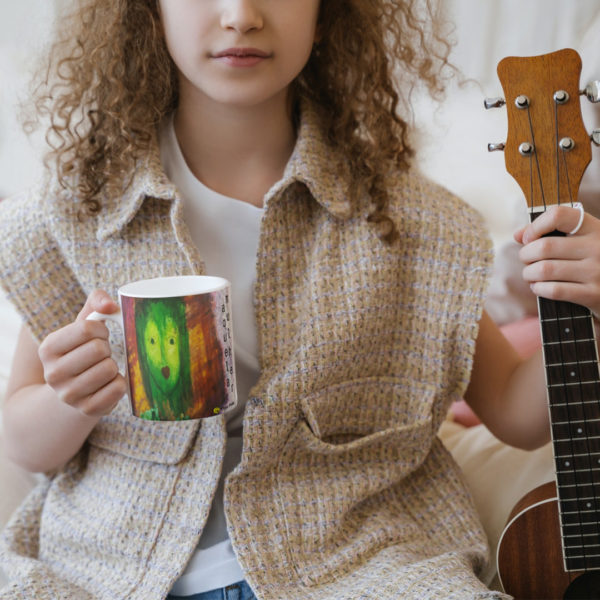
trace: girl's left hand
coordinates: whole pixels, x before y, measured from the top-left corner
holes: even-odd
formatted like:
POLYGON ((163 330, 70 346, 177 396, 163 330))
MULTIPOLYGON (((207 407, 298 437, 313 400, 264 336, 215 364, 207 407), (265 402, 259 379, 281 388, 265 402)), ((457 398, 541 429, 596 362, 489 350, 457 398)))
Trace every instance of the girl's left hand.
POLYGON ((580 219, 581 214, 579 210, 568 205, 552 207, 538 217, 529 225, 515 233, 515 240, 523 245, 519 255, 524 264, 523 277, 529 283, 534 294, 553 300, 569 301, 587 307, 596 315, 600 315, 600 220, 586 213, 580 228, 573 236, 568 233, 574 230, 580 219), (556 230, 569 235, 563 236, 542 237, 556 230))

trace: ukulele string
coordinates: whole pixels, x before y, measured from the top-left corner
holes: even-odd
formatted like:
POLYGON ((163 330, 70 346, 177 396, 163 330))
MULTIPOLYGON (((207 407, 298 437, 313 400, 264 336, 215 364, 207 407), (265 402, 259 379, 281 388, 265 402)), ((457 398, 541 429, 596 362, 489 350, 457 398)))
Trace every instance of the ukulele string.
MULTIPOLYGON (((559 141, 558 128, 558 106, 556 102, 553 102, 554 108, 554 123, 555 145, 556 183, 556 195, 557 205, 561 205, 560 188, 560 156, 559 141)), ((564 157, 564 151, 563 154, 564 157)))
MULTIPOLYGON (((527 114, 529 126, 533 149, 530 159, 533 155, 535 158, 535 163, 537 171, 537 175, 538 181, 540 188, 541 197, 544 211, 546 210, 546 205, 545 196, 541 171, 538 154, 537 153, 536 147, 534 130, 531 115, 530 106, 531 105, 527 104, 526 112, 527 114)), ((531 195, 532 201, 532 207, 533 205, 533 192, 531 195)), ((533 186, 533 176, 531 176, 532 184, 533 186)))

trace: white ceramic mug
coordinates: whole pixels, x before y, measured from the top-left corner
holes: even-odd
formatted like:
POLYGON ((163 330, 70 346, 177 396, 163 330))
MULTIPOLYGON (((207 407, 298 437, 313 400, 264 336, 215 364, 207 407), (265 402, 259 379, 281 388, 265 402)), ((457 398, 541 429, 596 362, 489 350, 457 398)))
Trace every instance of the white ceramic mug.
POLYGON ((127 284, 118 289, 120 311, 109 315, 93 312, 86 318, 96 320, 110 320, 121 324, 124 333, 130 401, 133 415, 150 420, 168 421, 204 418, 217 415, 234 408, 237 401, 233 347, 231 309, 231 285, 225 278, 208 276, 178 276, 142 280, 127 284))

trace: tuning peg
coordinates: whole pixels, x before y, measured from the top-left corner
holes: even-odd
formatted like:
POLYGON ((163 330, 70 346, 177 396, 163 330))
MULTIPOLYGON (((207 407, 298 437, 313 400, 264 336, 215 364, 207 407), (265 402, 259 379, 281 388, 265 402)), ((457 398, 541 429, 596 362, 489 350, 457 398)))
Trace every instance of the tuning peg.
POLYGON ((580 91, 580 95, 585 95, 590 102, 595 103, 600 102, 600 81, 597 80, 590 82, 586 85, 585 89, 580 91))
POLYGON ((505 144, 503 143, 488 143, 488 152, 501 151, 505 150, 505 144))
POLYGON ((591 134, 590 137, 595 146, 600 146, 600 129, 594 129, 591 134))
POLYGON ((497 108, 502 106, 506 103, 504 99, 500 97, 497 97, 493 98, 488 98, 484 99, 484 105, 485 109, 497 108))

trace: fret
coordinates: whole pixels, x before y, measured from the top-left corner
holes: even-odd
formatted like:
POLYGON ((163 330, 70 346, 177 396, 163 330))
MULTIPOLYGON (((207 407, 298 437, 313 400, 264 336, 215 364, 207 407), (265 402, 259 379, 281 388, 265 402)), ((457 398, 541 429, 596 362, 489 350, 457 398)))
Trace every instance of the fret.
POLYGON ((592 317, 588 310, 585 314, 581 314, 565 316, 555 316, 543 318, 540 318, 540 323, 560 323, 567 322, 572 320, 581 322, 592 317))
POLYGON ((543 319, 540 321, 543 338, 546 342, 559 340, 568 341, 588 339, 593 338, 593 321, 590 314, 581 316, 543 319))
POLYGON ((598 569, 600 568, 600 557, 595 556, 593 557, 586 557, 566 558, 565 562, 567 571, 584 571, 598 569))
POLYGON ((572 339, 561 339, 553 341, 548 341, 544 342, 544 346, 551 346, 559 344, 562 344, 566 346, 569 344, 575 344, 589 342, 593 342, 595 338, 588 337, 590 338, 581 338, 576 340, 572 339))
POLYGON ((580 457, 586 457, 592 461, 596 464, 600 465, 600 454, 591 452, 587 453, 575 454, 571 453, 563 455, 556 455, 555 458, 557 462, 561 459, 570 459, 580 457))
POLYGON ((557 477, 559 489, 559 497, 560 495, 560 489, 564 485, 572 485, 579 486, 583 484, 595 484, 598 489, 598 495, 600 495, 600 482, 599 477, 600 469, 595 468, 593 469, 583 469, 579 471, 572 471, 562 470, 557 473, 557 477))
POLYGON ((600 546, 597 542, 593 544, 577 543, 579 544, 565 545, 563 546, 569 558, 577 558, 585 556, 591 558, 600 556, 600 546))
POLYGON ((561 536, 569 542, 569 547, 572 547, 570 542, 575 539, 581 540, 585 540, 583 546, 585 546, 586 538, 591 539, 597 539, 598 535, 599 535, 598 532, 583 534, 580 533, 561 536))
POLYGON ((597 513, 600 508, 599 499, 595 496, 590 498, 581 498, 569 500, 561 500, 560 503, 561 510, 566 514, 578 514, 583 515, 591 513, 597 513))
MULTIPOLYGON (((552 388, 572 386, 598 385, 598 380, 583 380, 581 381, 568 381, 566 382, 562 381, 558 383, 551 383, 546 387, 552 388)), ((575 378, 577 374, 576 372, 569 373, 569 377, 575 378)))
POLYGON ((600 416, 600 401, 595 400, 573 402, 572 404, 562 403, 555 403, 550 406, 550 411, 552 422, 556 424, 568 422, 572 423, 581 420, 591 423, 596 427, 595 422, 600 416))
POLYGON ((599 383, 595 381, 593 382, 583 382, 576 386, 555 386, 547 388, 549 401, 552 404, 556 403, 560 404, 565 403, 576 403, 581 401, 592 400, 597 402, 600 395, 599 383))
POLYGON ((599 374, 597 362, 594 360, 587 360, 585 361, 572 361, 561 363, 551 363, 546 366, 547 383, 550 388, 559 385, 599 384, 599 374))
POLYGON ((586 360, 567 362, 550 363, 546 364, 546 368, 552 368, 561 366, 567 368, 570 366, 585 365, 591 364, 592 365, 597 365, 597 361, 595 360, 586 360))
MULTIPOLYGON (((577 402, 577 404, 583 406, 596 407, 600 406, 600 401, 597 397, 592 399, 588 399, 577 402)), ((557 402, 552 405, 552 408, 558 407, 562 407, 571 406, 571 404, 567 402, 561 403, 562 402, 557 402)), ((566 397, 562 399, 567 399, 566 397)))
POLYGON ((600 469, 600 462, 598 459, 598 453, 589 453, 591 454, 579 453, 581 454, 563 455, 559 457, 555 457, 555 467, 557 471, 564 472, 573 471, 577 472, 581 470, 589 469, 593 468, 600 469))
POLYGON ((584 554, 578 554, 567 557, 567 560, 574 561, 578 560, 585 561, 590 561, 600 566, 600 552, 594 552, 596 553, 584 554))
POLYGON ((540 298, 538 303, 540 316, 540 321, 543 322, 559 319, 574 319, 580 317, 590 317, 590 311, 586 308, 582 306, 568 302, 560 301, 554 301, 543 298, 540 298))
POLYGON ((597 435, 592 437, 581 437, 554 439, 554 446, 556 455, 565 455, 569 454, 573 455, 582 454, 592 454, 600 451, 600 439, 597 435))
POLYGON ((560 486, 559 494, 561 500, 572 499, 578 499, 582 496, 600 496, 596 493, 598 486, 599 485, 591 483, 590 483, 576 485, 566 484, 560 486))
MULTIPOLYGON (((553 438, 555 442, 565 442, 585 440, 589 442, 590 446, 584 452, 591 452, 594 446, 598 447, 597 441, 600 437, 600 428, 597 420, 588 421, 577 419, 569 419, 566 424, 552 423, 553 438)), ((578 454, 577 450, 572 453, 578 454)))
MULTIPOLYGON (((561 509, 565 515, 577 515, 577 518, 574 524, 578 526, 583 522, 588 521, 595 523, 598 518, 598 510, 591 508, 585 508, 588 504, 592 504, 590 501, 578 502, 575 500, 571 500, 567 501, 561 501, 561 509), (582 504, 584 508, 579 508, 582 504)), ((600 529, 599 527, 596 533, 600 536, 600 529)), ((598 502, 596 499, 595 501, 596 505, 598 502)))
POLYGON ((600 424, 600 418, 594 418, 590 419, 575 419, 564 421, 554 421, 553 424, 557 426, 562 425, 588 424, 600 424))
POLYGON ((579 523, 569 524, 562 524, 562 537, 572 539, 579 537, 580 539, 584 536, 588 536, 597 540, 600 535, 600 527, 598 521, 583 521, 579 523))
POLYGON ((593 338, 588 338, 584 340, 560 342, 544 342, 542 346, 546 365, 561 363, 579 362, 596 360, 596 346, 593 338))

